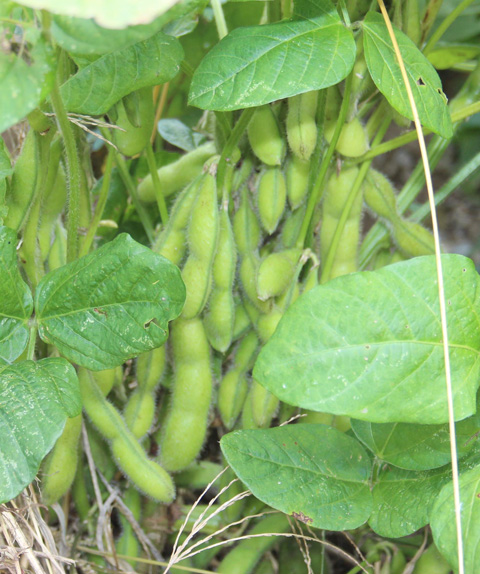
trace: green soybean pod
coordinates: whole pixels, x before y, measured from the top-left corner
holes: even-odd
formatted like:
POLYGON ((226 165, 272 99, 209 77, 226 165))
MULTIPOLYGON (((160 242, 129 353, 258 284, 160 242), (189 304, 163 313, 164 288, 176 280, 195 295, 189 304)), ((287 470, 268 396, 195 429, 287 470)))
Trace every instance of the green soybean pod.
MULTIPOLYGON (((45 194, 42 201, 41 208, 40 222, 38 229, 38 240, 42 261, 46 261, 51 245, 54 234, 55 224, 62 212, 66 204, 67 198, 67 186, 64 167, 60 162, 58 168, 53 186, 45 189, 45 194)), ((52 148, 51 154, 54 153, 52 148)))
POLYGON ((251 331, 242 339, 237 347, 232 368, 224 374, 220 382, 218 391, 217 404, 219 412, 223 422, 228 429, 232 429, 241 412, 248 392, 248 382, 246 373, 252 366, 258 347, 258 339, 255 332, 251 331))
POLYGON ((107 396, 113 387, 117 385, 121 384, 123 377, 123 371, 121 366, 117 366, 117 367, 100 371, 92 372, 92 376, 96 384, 102 392, 104 396, 107 396))
POLYGON ((241 301, 237 301, 235 309, 235 318, 232 339, 233 341, 237 341, 239 339, 250 329, 251 325, 251 321, 249 316, 244 306, 241 301))
MULTIPOLYGON (((268 550, 279 540, 276 536, 259 536, 243 540, 228 553, 222 560, 217 568, 217 572, 221 574, 250 574, 253 570, 264 554, 268 550)), ((272 514, 263 518, 247 532, 247 536, 250 535, 284 533, 290 531, 290 525, 286 516, 282 514, 272 514)))
POLYGON ((67 242, 67 234, 61 222, 58 219, 55 228, 55 236, 48 254, 48 268, 50 272, 66 264, 67 242))
POLYGON ((276 166, 281 164, 285 153, 285 145, 276 116, 269 105, 265 105, 256 109, 250 121, 247 129, 248 137, 252 151, 260 161, 269 166, 276 166))
POLYGON ((255 380, 253 380, 249 395, 251 402, 252 416, 257 428, 268 428, 278 409, 280 402, 278 398, 272 393, 266 389, 255 380))
POLYGON ((253 252, 244 255, 240 263, 239 274, 243 290, 250 302, 255 306, 257 310, 263 313, 267 313, 271 307, 271 302, 267 301, 263 301, 259 298, 256 286, 256 280, 259 264, 260 264, 258 256, 255 252, 253 252))
MULTIPOLYGON (((336 172, 328 179, 326 195, 323 204, 323 216, 320 237, 320 253, 322 262, 326 260, 331 244, 334 235, 345 204, 358 174, 358 167, 352 167, 341 171, 337 176, 336 172)), ((358 193, 344 227, 337 251, 330 278, 356 271, 358 266, 357 261, 358 244, 360 237, 360 223, 363 201, 362 194, 358 193)))
POLYGON ((432 543, 420 557, 416 563, 414 568, 412 574, 448 574, 451 570, 450 566, 434 544, 432 543))
POLYGON ((228 213, 228 208, 223 208, 220 214, 218 246, 213 263, 212 273, 213 281, 213 288, 210 296, 208 308, 204 321, 206 333, 211 346, 216 350, 223 353, 230 347, 233 337, 235 317, 235 304, 233 294, 233 289, 237 260, 237 255, 232 227, 228 213))
POLYGON ((392 230, 393 238, 399 249, 405 255, 411 257, 426 255, 430 255, 435 253, 435 248, 434 239, 432 233, 417 223, 403 219, 399 219, 394 224, 392 230))
POLYGON ((158 464, 148 458, 145 452, 131 432, 118 412, 113 405, 109 403, 96 383, 91 372, 84 368, 80 368, 78 374, 84 408, 89 418, 104 438, 111 441, 110 447, 113 457, 120 468, 137 488, 149 496, 163 502, 169 502, 173 499, 175 492, 173 483, 167 472, 158 464))
POLYGON ((260 176, 258 181, 257 198, 258 211, 261 223, 268 234, 272 234, 276 229, 285 209, 286 203, 286 184, 284 176, 282 172, 279 168, 272 167, 265 170, 260 176))
POLYGON ((278 296, 284 293, 292 281, 294 277, 296 269, 301 253, 301 249, 297 248, 281 251, 268 255, 261 263, 258 270, 257 279, 257 289, 258 297, 264 301, 269 298, 278 296))
POLYGON ((128 427, 136 438, 141 438, 149 431, 153 423, 155 411, 155 391, 160 382, 164 372, 166 364, 166 353, 165 346, 162 346, 142 354, 137 359, 137 379, 138 387, 130 396, 124 408, 124 417, 128 427))
POLYGON ((194 490, 206 488, 210 483, 214 482, 215 478, 219 475, 223 468, 220 464, 206 460, 202 460, 192 464, 184 470, 176 475, 175 480, 178 487, 184 487, 194 490))
POLYGON ((43 475, 42 484, 42 498, 45 503, 50 505, 56 502, 68 491, 74 480, 77 466, 78 454, 78 445, 81 431, 82 421, 82 415, 76 417, 67 419, 64 429, 57 441, 53 449, 44 461, 42 471, 43 475))
MULTIPOLYGON (((126 559, 131 566, 135 566, 137 562, 134 558, 138 557, 140 552, 140 545, 130 522, 122 515, 120 515, 120 521, 122 532, 115 545, 118 554, 132 557, 132 560, 126 559)), ((139 492, 132 487, 128 487, 123 497, 124 502, 131 512, 136 521, 139 522, 141 517, 141 497, 139 492)))
MULTIPOLYGON (((354 117, 350 122, 345 123, 341 130, 340 135, 335 148, 337 152, 346 157, 350 157, 354 158, 362 155, 367 152, 369 148, 369 144, 366 130, 358 117, 354 117)), ((336 126, 336 121, 326 123, 324 134, 328 143, 330 143, 336 126)))
POLYGON ((292 156, 289 160, 286 167, 286 178, 287 196, 290 205, 293 211, 303 204, 307 196, 310 173, 311 165, 311 161, 300 159, 296 156, 292 156))
MULTIPOLYGON (((163 196, 167 197, 182 189, 191 182, 198 176, 202 174, 204 163, 216 153, 215 145, 211 142, 200 146, 184 155, 176 161, 161 167, 157 171, 163 196)), ((151 175, 147 175, 139 185, 138 190, 139 198, 144 202, 155 202, 156 200, 154 184, 151 175)))
POLYGON ((251 206, 248 196, 247 187, 243 187, 241 194, 240 205, 233 218, 233 229, 235 241, 238 251, 242 255, 252 252, 258 247, 261 237, 261 232, 259 223, 256 215, 251 206))
POLYGON ((286 127, 287 137, 290 148, 295 156, 299 159, 305 162, 309 160, 315 148, 317 140, 316 112, 317 108, 318 95, 318 91, 311 91, 291 97, 288 101, 288 110, 286 122, 286 127))
POLYGON ((396 221, 400 216, 398 212, 396 196, 392 185, 386 177, 376 170, 370 169, 365 181, 364 199, 368 207, 377 215, 391 222, 396 221))
POLYGON ((10 187, 7 192, 6 203, 8 207, 8 212, 4 219, 4 225, 18 231, 22 228, 25 222, 32 204, 32 199, 35 192, 39 172, 40 148, 39 140, 42 136, 33 130, 30 130, 27 135, 23 144, 21 152, 15 164, 14 170, 10 187))
POLYGON ((113 141, 121 153, 127 156, 134 156, 140 154, 149 142, 153 127, 155 114, 152 90, 151 86, 133 92, 116 105, 116 115, 115 124, 119 129, 113 129, 113 141), (126 107, 126 98, 134 99, 133 105, 135 106, 134 114, 135 118, 129 117, 126 107))
POLYGON ((187 295, 182 314, 183 319, 192 319, 199 315, 205 306, 211 289, 213 263, 217 247, 218 232, 219 230, 216 181, 212 175, 207 174, 203 181, 194 205, 188 228, 188 240, 189 254, 182 271, 182 277, 185 283, 187 295))
POLYGON ((181 318, 172 323, 171 341, 174 363, 174 381, 170 409, 163 425, 160 440, 160 458, 164 467, 171 471, 178 471, 183 469, 193 462, 200 452, 206 435, 212 390, 213 380, 210 361, 210 350, 203 323, 199 317, 189 321, 181 318))

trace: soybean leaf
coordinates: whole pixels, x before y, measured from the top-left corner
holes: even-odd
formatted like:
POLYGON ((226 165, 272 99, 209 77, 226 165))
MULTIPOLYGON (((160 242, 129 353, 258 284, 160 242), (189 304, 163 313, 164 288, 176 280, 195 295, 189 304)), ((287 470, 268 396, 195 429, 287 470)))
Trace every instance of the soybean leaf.
POLYGON ((479 58, 480 52, 480 46, 477 44, 437 44, 428 54, 428 59, 436 69, 447 69, 471 59, 479 58))
MULTIPOLYGON (((462 527, 462 535, 464 551, 464 564, 465 572, 476 572, 480 561, 480 465, 460 475, 460 507, 462 527)), ((432 509, 430 523, 435 543, 442 554, 457 572, 458 566, 456 534, 456 524, 454 507, 453 486, 449 483, 443 487, 432 509)))
POLYGON ((3 179, 9 176, 13 173, 13 169, 11 163, 8 151, 4 140, 0 136, 0 179, 3 179))
POLYGON ((368 519, 372 506, 369 484, 371 465, 368 455, 358 441, 327 425, 313 424, 302 424, 258 430, 240 430, 225 435, 221 440, 221 448, 230 466, 255 496, 270 506, 289 514, 312 526, 332 530, 344 530, 358 527, 368 519))
MULTIPOLYGON (((61 0, 22 0, 17 3, 37 9, 45 9, 55 14, 59 14, 81 18, 93 18, 98 24, 107 28, 122 29, 130 25, 147 24, 171 8, 178 0, 124 0, 120 2, 113 0, 71 0, 67 1, 61 0)), ((188 1, 179 2, 185 5, 188 1)))
POLYGON ((441 488, 451 480, 451 468, 449 464, 440 468, 423 472, 417 472, 391 467, 385 468, 379 475, 378 481, 373 490, 373 510, 368 523, 374 531, 381 536, 394 538, 406 536, 425 526, 429 522, 431 510, 441 488))
POLYGON ((218 110, 231 110, 262 105, 278 99, 334 85, 346 77, 352 68, 355 58, 355 43, 351 31, 344 27, 334 6, 330 0, 305 0, 295 4, 294 19, 273 24, 235 29, 210 51, 201 62, 192 79, 188 103, 203 109, 218 110))
POLYGON ((82 68, 61 87, 61 94, 68 111, 91 115, 100 115, 106 113, 114 104, 133 90, 167 82, 177 74, 183 55, 183 50, 178 40, 160 32, 147 40, 105 55, 82 68))
MULTIPOLYGON (((260 353, 254 369, 254 378, 285 402, 317 411, 348 415, 354 418, 376 422, 409 422, 425 424, 440 424, 448 421, 442 337, 438 306, 435 257, 425 256, 388 266, 377 271, 356 273, 337 278, 302 295, 286 312, 275 333, 260 353)), ((456 421, 471 416, 475 411, 475 397, 480 377, 480 292, 479 277, 471 260, 458 255, 444 255, 443 259, 449 330, 451 367, 456 421)))
POLYGON ((0 133, 4 131, 18 122, 39 105, 52 89, 55 75, 54 70, 55 61, 52 48, 41 38, 28 51, 28 62, 18 56, 14 52, 8 53, 0 49, 0 133))
MULTIPOLYGON (((451 138, 453 134, 452 122, 447 105, 447 99, 442 90, 440 78, 432 65, 411 40, 399 30, 395 30, 395 34, 405 66, 418 111, 419 117, 423 125, 445 138, 451 138)), ((363 24, 365 59, 373 81, 388 101, 399 113, 412 120, 413 116, 407 93, 391 40, 382 16, 378 13, 368 12, 363 24)))
POLYGON ((78 415, 81 411, 81 401, 77 376, 73 367, 64 358, 46 358, 36 362, 24 361, 5 367, 0 367, 0 503, 6 502, 19 494, 35 478, 41 461, 51 449, 62 432, 67 418, 78 415))
POLYGON ((86 55, 90 54, 103 55, 127 47, 132 44, 146 40, 159 31, 167 24, 188 14, 194 14, 206 5, 206 0, 187 0, 177 4, 165 13, 148 24, 142 24, 119 30, 111 29, 100 26, 94 20, 60 15, 54 16, 52 24, 52 33, 56 41, 60 46, 71 54, 80 55, 86 55))
MULTIPOLYGON (((430 425, 399 423, 373 423, 352 419, 351 424, 357 438, 371 450, 377 457, 398 467, 411 470, 427 470, 443 466, 449 462, 451 457, 450 448, 450 436, 448 424, 438 425, 430 425)), ((480 423, 478 414, 456 423, 457 449, 459 457, 466 455, 472 448, 474 444, 473 436, 480 430, 480 423)))
POLYGON ((92 370, 102 370, 120 365, 127 359, 163 344, 168 334, 168 322, 178 316, 185 300, 185 288, 178 268, 163 257, 136 242, 128 234, 122 234, 91 254, 49 273, 40 282, 35 293, 35 306, 40 336, 44 341, 54 344, 66 358, 92 370))
POLYGON ((159 133, 165 141, 166 141, 177 147, 186 151, 191 151, 206 141, 206 139, 204 135, 194 131, 178 119, 163 119, 158 122, 157 127, 159 133))
POLYGON ((28 320, 33 310, 33 302, 30 290, 22 278, 18 270, 16 249, 17 241, 16 233, 11 229, 1 226, 0 231, 0 354, 0 365, 12 363, 25 349, 28 339, 28 320))

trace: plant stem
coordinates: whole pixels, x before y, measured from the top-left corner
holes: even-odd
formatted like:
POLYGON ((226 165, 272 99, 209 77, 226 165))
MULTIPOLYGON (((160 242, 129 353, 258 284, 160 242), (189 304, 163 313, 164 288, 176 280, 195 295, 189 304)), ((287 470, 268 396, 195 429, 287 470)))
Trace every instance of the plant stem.
POLYGON ((79 257, 86 255, 89 251, 98 228, 99 223, 102 217, 105 206, 107 201, 111 178, 113 163, 115 152, 113 148, 109 148, 103 177, 102 186, 101 188, 93 217, 79 251, 79 257))
POLYGON ((231 156, 235 149, 240 139, 244 133, 255 111, 255 108, 247 108, 242 111, 224 147, 219 160, 217 170, 217 185, 219 193, 221 193, 223 198, 225 185, 225 178, 227 166, 231 161, 231 156))
POLYGON ((35 319, 32 319, 29 330, 29 337, 27 351, 27 360, 34 360, 37 332, 37 325, 35 319))
POLYGON ((211 4, 213 11, 217 30, 220 40, 228 34, 228 30, 225 18, 220 0, 211 0, 211 4))
POLYGON ((432 35, 428 41, 423 51, 424 55, 428 54, 450 26, 460 15, 466 8, 472 4, 476 0, 463 0, 455 9, 451 11, 448 15, 442 22, 432 35))
POLYGON ((58 126, 63 138, 65 147, 68 184, 68 202, 67 225, 67 262, 73 261, 77 258, 78 250, 78 231, 80 208, 80 165, 78 156, 78 152, 72 127, 70 123, 60 94, 59 87, 58 76, 51 93, 51 98, 53 110, 55 114, 58 126))
POLYGON ((156 165, 155 158, 152 146, 149 141, 146 147, 146 156, 149 169, 151 175, 156 199, 159 210, 162 223, 166 225, 168 218, 168 212, 164 196, 162 190, 160 180, 158 174, 156 165))
POLYGON ((328 148, 323 159, 311 193, 309 196, 305 215, 296 244, 297 247, 303 248, 312 217, 316 206, 321 197, 324 181, 334 153, 337 142, 344 124, 349 106, 350 95, 353 77, 353 71, 346 79, 343 99, 333 136, 328 148))
MULTIPOLYGON (((366 161, 361 166, 359 171, 344 207, 334 234, 326 260, 322 266, 322 270, 320 283, 326 283, 330 278, 332 268, 335 261, 336 254, 345 226, 347 220, 350 214, 351 209, 359 193, 361 192, 363 181, 371 165, 371 161, 366 161)), ((383 138, 389 126, 391 121, 390 117, 386 117, 383 123, 373 141, 376 143, 383 138)))

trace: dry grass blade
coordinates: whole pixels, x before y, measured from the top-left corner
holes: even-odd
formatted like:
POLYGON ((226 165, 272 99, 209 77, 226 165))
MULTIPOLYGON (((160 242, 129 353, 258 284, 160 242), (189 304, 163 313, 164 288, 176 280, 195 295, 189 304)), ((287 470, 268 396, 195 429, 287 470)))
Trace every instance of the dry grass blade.
POLYGON ((426 183, 430 206, 435 247, 439 301, 443 343, 449 423, 451 459, 457 541, 458 563, 459 567, 458 574, 464 574, 464 557, 462 533, 459 476, 456 441, 455 421, 452 389, 446 307, 439 234, 433 186, 426 146, 424 137, 415 101, 400 50, 383 0, 378 0, 379 5, 391 39, 401 71, 413 115, 424 168, 426 183))

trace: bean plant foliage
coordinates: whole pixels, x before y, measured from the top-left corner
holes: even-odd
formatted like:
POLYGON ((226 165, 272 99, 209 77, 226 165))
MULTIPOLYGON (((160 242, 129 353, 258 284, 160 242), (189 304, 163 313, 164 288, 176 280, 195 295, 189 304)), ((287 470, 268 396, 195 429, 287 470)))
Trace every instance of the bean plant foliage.
MULTIPOLYGON (((430 525, 432 536, 418 564, 436 551, 439 572, 458 571, 445 362, 433 235, 421 222, 429 211, 418 199, 424 180, 417 166, 400 193, 371 159, 415 139, 407 130, 413 117, 406 89, 384 18, 374 3, 357 0, 232 0, 90 1, 25 0, 1 4, 0 101, 0 503, 10 502, 38 476, 43 502, 49 506, 71 493, 74 513, 92 531, 92 505, 112 498, 92 473, 99 469, 106 482, 114 479, 130 512, 121 517, 115 552, 132 560, 142 555, 139 540, 157 519, 173 535, 180 527, 171 517, 184 513, 184 489, 174 503, 176 488, 202 491, 227 464, 222 485, 232 483, 239 500, 232 507, 224 490, 205 507, 221 539, 243 532, 242 519, 250 514, 247 535, 289 531, 284 515, 255 518, 272 508, 295 519, 300 531, 348 531, 363 555, 349 560, 383 574, 397 574, 420 554, 417 532, 430 525), (401 136, 387 139, 387 129, 396 124, 401 136), (243 501, 243 488, 249 489, 253 502, 243 501)), ((462 122, 479 109, 480 67, 474 41, 440 41, 442 14, 436 1, 392 0, 388 8, 423 128, 432 134, 428 153, 434 170, 462 122), (459 88, 447 99, 437 70, 459 70, 459 88)), ((480 383, 480 277, 472 260, 459 254, 442 254, 466 571, 473 574, 480 560, 480 465, 478 391, 480 383)), ((222 572, 289 572, 288 556, 276 571, 261 556, 274 544, 258 537, 230 549, 189 556, 190 566, 222 572)), ((478 153, 435 195, 438 204, 480 166, 478 153)), ((469 14, 477 40, 480 27, 468 3, 446 21, 452 32, 469 14)), ((309 550, 324 572, 343 572, 341 564, 313 546, 309 550)), ((166 538, 160 553, 176 556, 177 544, 166 538)))

